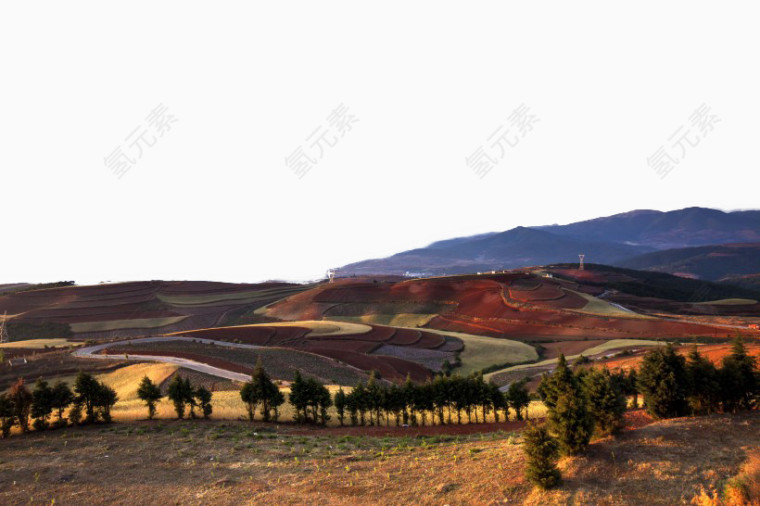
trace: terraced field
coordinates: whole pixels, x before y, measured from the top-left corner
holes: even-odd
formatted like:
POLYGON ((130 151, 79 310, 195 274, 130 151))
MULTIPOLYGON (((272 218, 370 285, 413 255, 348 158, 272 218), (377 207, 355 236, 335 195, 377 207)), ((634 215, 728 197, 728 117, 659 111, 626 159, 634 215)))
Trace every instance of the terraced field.
POLYGON ((179 333, 174 335, 247 343, 260 346, 289 348, 331 358, 365 371, 376 370, 383 378, 401 382, 409 375, 415 380, 423 381, 431 376, 428 369, 439 370, 444 360, 454 362, 454 355, 462 346, 452 346, 452 339, 436 333, 410 328, 396 328, 384 326, 367 326, 350 323, 305 321, 274 324, 212 328, 179 333), (441 360, 436 364, 432 364, 431 359, 434 354, 422 354, 412 351, 404 356, 398 348, 413 350, 437 350, 441 360), (383 345, 390 355, 382 354, 379 350, 383 345), (330 332, 329 326, 337 327, 335 331, 330 332))
MULTIPOLYGON (((69 325, 77 339, 106 339, 124 337, 133 337, 215 326, 224 322, 231 313, 253 313, 256 309, 288 296, 307 290, 313 286, 282 283, 240 284, 201 282, 173 282, 151 281, 147 282, 113 283, 87 286, 70 286, 15 292, 10 289, 0 293, 0 313, 7 311, 11 321, 33 325, 51 323, 69 325)), ((24 340, 24 335, 12 336, 13 340, 24 340)))
POLYGON ((104 350, 105 354, 124 354, 166 356, 185 358, 228 370, 250 374, 259 358, 272 378, 288 381, 292 381, 296 370, 306 375, 314 377, 325 383, 334 384, 353 385, 361 379, 367 380, 367 374, 357 369, 340 364, 334 360, 297 350, 281 348, 240 349, 184 341, 182 342, 166 342, 140 343, 132 345, 119 344, 104 350))

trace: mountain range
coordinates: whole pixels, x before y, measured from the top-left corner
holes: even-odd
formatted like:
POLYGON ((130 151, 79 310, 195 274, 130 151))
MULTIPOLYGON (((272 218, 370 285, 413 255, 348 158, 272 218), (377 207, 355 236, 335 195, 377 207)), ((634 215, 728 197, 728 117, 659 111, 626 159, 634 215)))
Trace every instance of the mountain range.
POLYGON ((533 227, 518 227, 511 230, 443 240, 422 248, 402 252, 386 258, 367 260, 347 265, 338 270, 339 275, 398 275, 411 274, 442 275, 506 269, 577 261, 579 253, 583 253, 587 262, 666 272, 692 277, 716 280, 729 276, 741 276, 760 272, 760 211, 744 211, 728 212, 712 209, 694 207, 673 211, 639 210, 570 224, 533 227))

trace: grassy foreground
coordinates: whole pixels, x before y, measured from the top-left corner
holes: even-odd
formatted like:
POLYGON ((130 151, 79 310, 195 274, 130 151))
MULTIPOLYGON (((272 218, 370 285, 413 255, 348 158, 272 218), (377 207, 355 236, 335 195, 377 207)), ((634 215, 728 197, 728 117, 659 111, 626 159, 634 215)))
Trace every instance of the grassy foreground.
POLYGON ((524 460, 519 432, 421 437, 372 437, 373 428, 359 436, 333 429, 316 429, 237 422, 198 421, 170 422, 136 422, 29 434, 0 441, 0 504, 44 503, 189 504, 257 504, 262 502, 284 504, 497 504, 687 504, 703 490, 720 489, 727 480, 739 474, 748 454, 760 444, 760 412, 746 414, 678 419, 652 424, 592 443, 587 455, 560 461, 565 485, 549 492, 536 492, 522 477, 524 460))

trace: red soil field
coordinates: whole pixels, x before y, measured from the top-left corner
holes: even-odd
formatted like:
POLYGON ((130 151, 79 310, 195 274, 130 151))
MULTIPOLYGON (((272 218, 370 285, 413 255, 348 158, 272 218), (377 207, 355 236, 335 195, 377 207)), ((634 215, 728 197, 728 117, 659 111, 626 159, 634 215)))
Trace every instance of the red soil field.
POLYGON ((608 342, 605 340, 576 340, 574 341, 570 341, 546 343, 541 343, 541 346, 546 350, 541 358, 548 359, 557 358, 561 354, 568 356, 582 354, 583 351, 608 342))
POLYGON ((391 344, 400 346, 404 346, 413 345, 418 342, 421 338, 421 333, 420 331, 405 329, 398 329, 398 330, 393 337, 387 344, 391 344))
MULTIPOLYGON (((639 350, 634 354, 629 356, 612 358, 601 362, 602 364, 610 369, 623 369, 638 368, 644 355, 648 350, 639 350)), ((704 345, 698 346, 699 353, 717 365, 721 364, 724 357, 728 356, 731 352, 731 344, 718 344, 714 345, 704 345)), ((749 354, 760 359, 760 344, 744 343, 749 354)), ((680 355, 687 356, 693 348, 693 345, 679 346, 676 350, 680 355)))
MULTIPOLYGON (((298 327, 260 327, 226 327, 181 332, 181 336, 233 341, 238 340, 246 343, 264 346, 276 346, 296 349, 340 360, 355 367, 366 370, 377 369, 385 379, 405 379, 407 373, 411 373, 413 378, 426 378, 430 375, 425 367, 410 360, 403 360, 392 357, 368 355, 378 348, 381 343, 424 349, 436 349, 446 344, 446 337, 411 329, 397 329, 385 326, 373 326, 368 333, 330 336, 326 335, 307 336, 309 329, 298 327)), ((464 346, 458 340, 452 339, 451 350, 458 351, 464 346)))

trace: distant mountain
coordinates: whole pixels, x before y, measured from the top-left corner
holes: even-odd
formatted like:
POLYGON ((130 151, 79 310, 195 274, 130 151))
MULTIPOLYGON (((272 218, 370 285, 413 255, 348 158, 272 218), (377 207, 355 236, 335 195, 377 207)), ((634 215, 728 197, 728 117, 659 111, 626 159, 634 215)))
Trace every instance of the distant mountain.
POLYGON ((750 243, 748 244, 732 244, 675 249, 651 253, 636 257, 623 262, 621 266, 639 270, 647 270, 682 275, 689 275, 701 279, 718 281, 728 276, 739 276, 760 273, 760 243, 750 243))
POLYGON ((434 274, 451 274, 506 269, 569 261, 577 258, 579 253, 594 251, 594 261, 601 263, 614 263, 651 250, 646 247, 575 239, 530 228, 519 227, 505 232, 439 242, 428 247, 403 252, 384 259, 369 260, 348 265, 340 269, 341 274, 401 274, 408 272, 434 274))
MULTIPOLYGON (((368 260, 347 265, 339 270, 340 275, 363 274, 402 274, 407 273, 440 275, 515 268, 527 266, 574 261, 579 253, 585 253, 587 261, 600 264, 625 265, 625 261, 660 250, 730 243, 760 243, 760 211, 727 212, 695 207, 671 212, 641 210, 565 225, 554 225, 528 228, 520 227, 500 233, 492 233, 442 240, 423 248, 402 252, 387 258, 368 260)), ((643 260, 642 268, 656 269, 661 265, 664 272, 676 272, 665 264, 676 262, 680 254, 676 254, 673 260, 643 260)), ((704 266, 704 273, 694 275, 717 280, 718 272, 704 266)), ((728 274, 739 274, 745 271, 727 271, 728 274)))
POLYGON ((694 207, 670 212, 640 210, 561 226, 557 225, 540 227, 538 229, 557 234, 587 240, 616 242, 641 245, 645 245, 658 250, 717 244, 760 242, 760 211, 741 211, 728 213, 718 210, 694 207))

